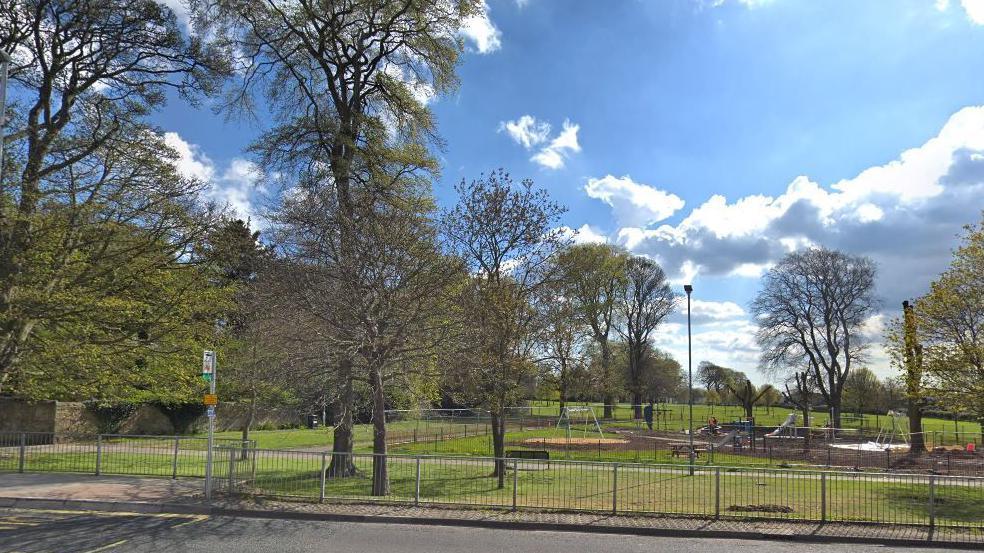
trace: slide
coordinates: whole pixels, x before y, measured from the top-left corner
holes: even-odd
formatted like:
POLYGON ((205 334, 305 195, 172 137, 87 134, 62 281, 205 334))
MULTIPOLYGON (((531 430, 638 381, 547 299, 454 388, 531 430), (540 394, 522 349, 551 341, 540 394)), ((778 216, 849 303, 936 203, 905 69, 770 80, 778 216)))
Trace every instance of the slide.
POLYGON ((722 437, 717 443, 713 444, 714 449, 718 449, 731 442, 738 433, 740 431, 736 429, 729 432, 722 437))
POLYGON ((791 435, 795 435, 795 431, 797 419, 797 413, 790 413, 786 420, 777 428, 772 432, 765 435, 769 437, 773 437, 782 435, 783 431, 788 429, 790 434, 791 435))

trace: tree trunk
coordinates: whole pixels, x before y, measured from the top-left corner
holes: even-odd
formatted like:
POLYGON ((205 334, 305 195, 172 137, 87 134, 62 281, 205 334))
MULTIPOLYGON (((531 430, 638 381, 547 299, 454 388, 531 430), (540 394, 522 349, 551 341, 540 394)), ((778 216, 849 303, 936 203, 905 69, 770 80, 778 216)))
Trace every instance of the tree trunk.
POLYGON ((255 389, 252 394, 246 418, 242 430, 241 459, 245 460, 248 455, 248 445, 251 427, 254 422, 255 418, 256 403, 257 399, 255 389))
POLYGON ((491 414, 492 422, 493 440, 494 468, 493 476, 497 477, 497 488, 504 488, 505 482, 505 475, 506 469, 504 455, 504 433, 505 428, 504 423, 505 420, 502 414, 493 410, 491 414))
POLYGON ((802 410, 803 421, 803 425, 805 429, 804 442, 804 448, 808 448, 810 444, 811 440, 810 433, 811 435, 810 426, 810 405, 806 404, 802 410))
POLYGON ((559 415, 562 415, 564 410, 566 406, 567 398, 567 387, 566 383, 562 379, 559 389, 559 415))
POLYGON ((345 359, 340 362, 340 373, 346 375, 340 402, 341 416, 333 431, 334 437, 332 451, 332 458, 326 476, 330 478, 354 476, 357 472, 352 457, 352 452, 354 448, 353 423, 354 388, 351 373, 351 360, 345 359))
POLYGON ((610 346, 607 339, 600 341, 602 356, 603 392, 603 418, 609 420, 613 418, 613 406, 615 399, 612 389, 611 364, 611 353, 610 346))
POLYGON ((371 372, 370 379, 372 387, 373 405, 373 463, 372 496, 384 496, 389 495, 389 485, 387 469, 387 456, 385 406, 385 397, 382 376, 380 367, 374 366, 371 372))
POLYGON ((638 420, 643 418, 642 398, 642 394, 638 391, 634 391, 632 395, 633 408, 634 418, 638 420))

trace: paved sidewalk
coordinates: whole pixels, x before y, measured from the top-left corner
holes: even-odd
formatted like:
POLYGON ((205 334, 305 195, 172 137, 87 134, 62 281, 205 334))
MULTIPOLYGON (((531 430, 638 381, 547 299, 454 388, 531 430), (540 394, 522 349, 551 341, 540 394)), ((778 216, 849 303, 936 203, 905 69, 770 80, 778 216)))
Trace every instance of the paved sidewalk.
POLYGON ((79 474, 30 474, 0 473, 0 506, 7 506, 126 511, 218 514, 275 518, 296 518, 515 528, 656 535, 701 535, 724 537, 759 537, 791 540, 850 541, 903 544, 908 543, 960 544, 976 548, 984 548, 984 534, 963 528, 938 528, 931 535, 927 527, 849 523, 820 523, 774 520, 713 520, 679 517, 622 515, 541 511, 460 508, 441 506, 419 506, 372 503, 327 502, 323 504, 250 498, 226 498, 219 493, 210 505, 203 500, 202 480, 95 476, 79 474))

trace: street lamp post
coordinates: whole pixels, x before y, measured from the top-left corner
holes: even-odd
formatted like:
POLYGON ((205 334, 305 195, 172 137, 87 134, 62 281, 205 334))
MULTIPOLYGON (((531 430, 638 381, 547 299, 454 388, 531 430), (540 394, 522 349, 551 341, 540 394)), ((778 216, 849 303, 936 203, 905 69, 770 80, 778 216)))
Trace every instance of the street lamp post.
POLYGON ((6 92, 8 76, 8 67, 11 61, 10 55, 6 52, 0 49, 0 184, 2 186, 4 170, 4 129, 6 125, 6 92))
POLYGON ((688 284, 683 286, 687 296, 687 319, 688 341, 688 396, 689 418, 689 475, 694 476, 695 453, 694 442, 693 403, 692 361, 691 328, 691 294, 693 290, 692 285, 688 284))

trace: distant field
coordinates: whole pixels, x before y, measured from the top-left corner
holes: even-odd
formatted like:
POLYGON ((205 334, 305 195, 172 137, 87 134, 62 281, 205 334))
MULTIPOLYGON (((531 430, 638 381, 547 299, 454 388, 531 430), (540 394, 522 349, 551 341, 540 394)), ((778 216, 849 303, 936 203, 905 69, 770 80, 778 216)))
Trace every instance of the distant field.
MULTIPOLYGON (((695 426, 703 426, 709 417, 714 416, 723 424, 744 417, 744 410, 739 406, 709 405, 697 404, 692 407, 695 426)), ((688 405, 660 403, 658 407, 659 427, 671 430, 681 430, 688 427, 688 405)), ((980 434, 981 426, 979 422, 965 421, 955 421, 936 418, 923 418, 923 432, 944 432, 952 436, 954 432, 980 434)), ((876 430, 880 428, 891 428, 892 419, 886 415, 863 414, 865 415, 842 414, 842 424, 843 428, 862 428, 876 430)), ((754 408, 755 423, 762 426, 779 426, 793 410, 788 408, 758 406, 754 408)), ((516 413, 525 412, 534 416, 559 417, 559 403, 555 401, 536 400, 530 402, 530 407, 515 410, 516 413)), ((613 418, 617 421, 632 421, 634 416, 631 404, 618 404, 613 411, 613 418)), ((829 413, 814 410, 811 416, 811 426, 822 426, 828 423, 829 413)), ((602 403, 568 402, 568 405, 591 406, 596 416, 600 419, 603 413, 602 403)), ((902 416, 899 421, 908 429, 908 419, 902 416)), ((801 418, 797 423, 803 425, 801 418)))

